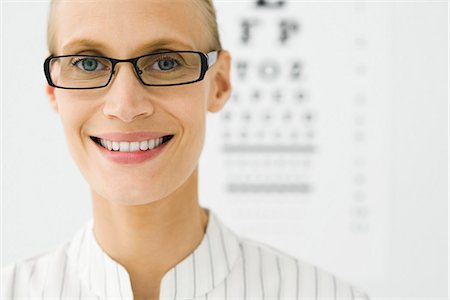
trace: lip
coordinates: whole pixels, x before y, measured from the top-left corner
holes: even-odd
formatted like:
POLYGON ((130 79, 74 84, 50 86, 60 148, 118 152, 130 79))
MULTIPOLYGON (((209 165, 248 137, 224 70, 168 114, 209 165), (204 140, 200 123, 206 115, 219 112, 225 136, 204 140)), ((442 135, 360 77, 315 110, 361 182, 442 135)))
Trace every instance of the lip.
POLYGON ((104 133, 93 135, 92 136, 103 139, 112 141, 135 142, 139 142, 147 140, 160 138, 164 136, 170 135, 174 135, 173 133, 165 132, 132 132, 128 133, 122 132, 107 132, 109 133, 104 133))
MULTIPOLYGON (((111 162, 125 165, 136 164, 142 163, 146 161, 151 160, 158 156, 168 145, 172 141, 173 137, 170 140, 153 149, 144 151, 138 150, 140 151, 130 152, 110 151, 92 140, 91 141, 98 150, 101 156, 111 162)), ((119 136, 123 139, 123 134, 119 136)), ((120 141, 125 141, 124 139, 120 141)), ((113 137, 117 137, 116 135, 113 137)), ((147 135, 143 137, 147 137, 147 135)))

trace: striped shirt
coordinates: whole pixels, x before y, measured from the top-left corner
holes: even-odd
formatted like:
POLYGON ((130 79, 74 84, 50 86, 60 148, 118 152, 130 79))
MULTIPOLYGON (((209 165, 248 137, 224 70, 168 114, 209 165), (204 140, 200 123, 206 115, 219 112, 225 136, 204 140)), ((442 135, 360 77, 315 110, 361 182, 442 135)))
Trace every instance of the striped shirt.
MULTIPOLYGON (((338 278, 327 271, 260 242, 239 236, 222 223, 215 213, 208 209, 209 219, 203 240, 194 251, 168 271, 162 278, 160 288, 160 299, 272 299, 369 299, 366 293, 345 281, 338 278)), ((96 241, 93 232, 93 220, 91 219, 70 240, 49 252, 2 267, 2 286, 1 299, 133 299, 130 278, 125 268, 106 254, 96 241)))

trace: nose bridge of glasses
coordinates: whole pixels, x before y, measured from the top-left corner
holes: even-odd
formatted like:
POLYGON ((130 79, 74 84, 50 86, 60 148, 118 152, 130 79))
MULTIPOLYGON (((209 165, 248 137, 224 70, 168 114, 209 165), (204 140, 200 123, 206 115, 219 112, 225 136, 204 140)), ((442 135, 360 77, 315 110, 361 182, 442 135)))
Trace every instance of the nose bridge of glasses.
POLYGON ((112 63, 112 71, 111 69, 112 75, 113 75, 117 76, 116 67, 119 63, 129 63, 132 65, 131 67, 136 75, 138 76, 142 73, 141 72, 137 66, 137 59, 139 58, 133 58, 129 59, 111 59, 112 63))

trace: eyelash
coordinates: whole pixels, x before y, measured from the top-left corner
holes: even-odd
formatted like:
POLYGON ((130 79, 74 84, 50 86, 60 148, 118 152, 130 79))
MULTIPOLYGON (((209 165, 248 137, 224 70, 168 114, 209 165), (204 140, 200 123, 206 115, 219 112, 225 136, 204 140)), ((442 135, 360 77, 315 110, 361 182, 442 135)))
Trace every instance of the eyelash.
POLYGON ((77 60, 72 62, 72 64, 71 62, 72 66, 77 66, 75 65, 84 59, 77 59, 77 60))
MULTIPOLYGON (((169 56, 162 56, 164 57, 159 57, 159 58, 154 60, 153 63, 158 62, 162 60, 172 60, 178 65, 180 65, 180 62, 176 59, 169 56)), ((79 58, 71 63, 73 67, 74 66, 75 66, 80 62, 86 59, 87 58, 79 58)), ((97 58, 93 58, 91 59, 95 59, 97 58)))
POLYGON ((155 62, 158 62, 162 60, 171 60, 177 63, 178 66, 179 62, 177 59, 172 58, 168 56, 165 57, 161 57, 157 59, 155 59, 155 62))
MULTIPOLYGON (((80 62, 89 58, 80 58, 71 63, 73 67, 74 66, 75 66, 80 62)), ((101 64, 101 62, 99 62, 96 58, 92 58, 90 59, 94 59, 101 64)))

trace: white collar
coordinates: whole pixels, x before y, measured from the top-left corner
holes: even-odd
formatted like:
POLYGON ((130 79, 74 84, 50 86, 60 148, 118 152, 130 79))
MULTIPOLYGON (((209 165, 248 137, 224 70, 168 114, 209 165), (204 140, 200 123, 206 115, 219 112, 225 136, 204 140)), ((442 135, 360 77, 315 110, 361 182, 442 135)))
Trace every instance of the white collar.
MULTIPOLYGON (((240 256, 239 239, 237 235, 222 223, 220 219, 209 209, 205 208, 209 214, 209 218, 205 234, 198 247, 184 259, 168 271, 161 280, 160 291, 160 299, 178 299, 195 298, 203 295, 214 289, 218 285, 230 274, 231 268, 235 262, 240 256)), ((69 263, 75 267, 82 282, 92 293, 102 298, 133 299, 133 295, 129 275, 125 268, 107 255, 97 242, 93 233, 93 219, 90 219, 87 223, 75 236, 72 240, 68 250, 69 263)))

